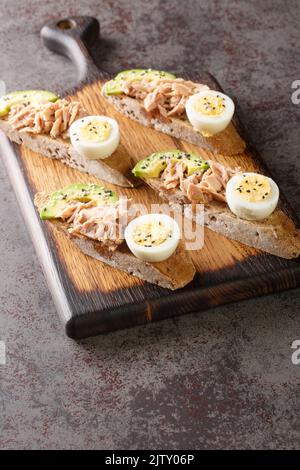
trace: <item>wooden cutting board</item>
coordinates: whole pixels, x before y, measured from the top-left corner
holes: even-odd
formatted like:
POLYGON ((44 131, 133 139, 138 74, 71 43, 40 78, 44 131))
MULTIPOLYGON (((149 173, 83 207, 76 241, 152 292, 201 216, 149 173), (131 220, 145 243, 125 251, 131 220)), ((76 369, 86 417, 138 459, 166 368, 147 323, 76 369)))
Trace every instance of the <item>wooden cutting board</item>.
MULTIPOLYGON (((11 146, 2 138, 1 151, 39 257, 58 311, 63 321, 68 337, 79 338, 94 335, 187 313, 203 310, 209 307, 295 287, 300 284, 300 265, 298 260, 286 260, 261 252, 225 238, 205 228, 205 244, 202 250, 190 252, 197 271, 194 281, 182 290, 172 292, 147 283, 86 256, 49 222, 41 222, 33 205, 33 195, 42 190, 49 192, 73 182, 100 182, 96 178, 72 169, 59 162, 34 153, 23 146, 11 146)), ((133 163, 153 152, 173 148, 197 152, 205 158, 212 158, 211 154, 190 144, 144 127, 118 114, 111 105, 104 100, 100 93, 101 85, 109 77, 93 65, 83 44, 90 44, 98 35, 98 24, 96 20, 85 17, 76 17, 47 25, 42 31, 45 43, 52 49, 75 58, 85 82, 71 92, 62 91, 62 95, 78 99, 90 114, 106 114, 118 120, 121 132, 120 155, 125 152, 131 156, 133 163)), ((231 167, 241 166, 243 170, 268 172, 261 157, 253 150, 239 122, 238 126, 248 145, 246 153, 235 157, 218 157, 219 161, 231 167)), ((135 189, 125 189, 102 182, 107 186, 137 201, 148 204, 160 201, 156 194, 145 185, 135 189)), ((208 73, 190 74, 186 77, 207 84, 215 89, 220 87, 208 73)), ((295 219, 288 204, 283 198, 284 209, 295 219)))

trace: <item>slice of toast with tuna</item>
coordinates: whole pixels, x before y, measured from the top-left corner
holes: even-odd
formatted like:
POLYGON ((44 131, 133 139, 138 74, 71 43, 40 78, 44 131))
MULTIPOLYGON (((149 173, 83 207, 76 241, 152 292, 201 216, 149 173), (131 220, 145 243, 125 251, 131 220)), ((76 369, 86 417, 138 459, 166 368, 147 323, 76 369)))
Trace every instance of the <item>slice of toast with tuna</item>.
POLYGON ((134 178, 131 172, 132 160, 120 147, 104 158, 101 152, 101 147, 109 148, 109 140, 115 137, 116 144, 110 149, 115 150, 119 140, 119 136, 114 134, 113 126, 111 130, 111 136, 107 133, 107 143, 103 139, 103 133, 112 122, 117 127, 116 121, 106 117, 101 128, 100 116, 88 117, 86 112, 82 107, 79 102, 60 99, 53 93, 41 90, 28 90, 20 92, 13 92, 0 98, 0 128, 12 142, 23 144, 31 150, 46 157, 58 160, 65 164, 82 172, 90 174, 110 183, 125 187, 133 187, 138 184, 138 180, 134 178), (81 134, 85 131, 84 139, 81 145, 79 132, 73 140, 70 132, 71 126, 82 122, 81 134), (92 159, 91 155, 79 150, 88 150, 93 150, 92 159))
POLYGON ((122 221, 126 215, 127 207, 122 204, 116 193, 101 186, 82 184, 73 184, 47 195, 43 192, 37 193, 35 197, 35 204, 43 221, 47 220, 71 239, 74 244, 84 253, 112 267, 126 272, 143 280, 171 290, 179 289, 191 282, 195 274, 195 268, 188 253, 185 249, 183 241, 180 241, 172 255, 163 261, 155 262, 148 262, 135 256, 128 247, 124 238, 124 231, 122 225, 122 221))
POLYGON ((102 88, 102 95, 121 113, 131 119, 136 121, 145 126, 151 127, 170 136, 185 140, 215 153, 226 155, 234 155, 242 153, 245 149, 246 145, 231 121, 234 110, 233 101, 227 96, 220 92, 210 89, 205 85, 176 77, 168 72, 153 70, 136 69, 121 72, 112 80, 106 82, 102 88))
POLYGON ((142 160, 134 167, 133 172, 136 176, 141 178, 175 209, 184 205, 184 212, 185 216, 208 228, 229 238, 277 256, 289 259, 298 257, 300 253, 300 231, 286 213, 280 208, 279 193, 278 187, 272 179, 256 173, 244 173, 237 169, 228 168, 215 161, 203 161, 198 155, 177 150, 155 153, 142 160), (204 218, 201 212, 198 218, 196 209, 197 204, 203 204, 204 210, 204 218))

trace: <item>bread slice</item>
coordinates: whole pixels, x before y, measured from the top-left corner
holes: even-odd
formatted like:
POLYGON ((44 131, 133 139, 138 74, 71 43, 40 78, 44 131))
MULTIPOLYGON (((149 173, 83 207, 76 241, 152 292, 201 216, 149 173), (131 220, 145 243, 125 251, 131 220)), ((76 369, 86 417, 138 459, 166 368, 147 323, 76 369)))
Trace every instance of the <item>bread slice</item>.
POLYGON ((121 113, 131 119, 145 126, 150 127, 176 138, 185 140, 200 147, 207 149, 215 153, 229 156, 243 153, 246 147, 245 143, 238 133, 232 122, 225 130, 211 137, 205 137, 200 133, 194 130, 192 126, 187 119, 171 118, 171 122, 167 123, 155 118, 150 118, 138 100, 124 95, 120 95, 110 96, 105 93, 105 85, 102 88, 102 95, 121 113))
MULTIPOLYGON (((130 251, 124 241, 113 253, 99 242, 93 240, 83 236, 77 237, 71 236, 68 230, 69 224, 65 222, 57 220, 51 220, 55 227, 69 237, 79 248, 83 253, 122 271, 124 271, 141 279, 167 289, 176 290, 182 288, 194 278, 196 271, 188 253, 184 248, 183 242, 180 242, 176 250, 172 256, 163 262, 145 262, 135 257, 130 251)), ((43 192, 35 194, 34 203, 39 211, 47 202, 49 195, 43 192)))
POLYGON ((185 204, 184 209, 185 216, 199 224, 203 225, 216 232, 226 237, 277 256, 288 259, 297 258, 300 253, 300 230, 296 228, 294 222, 279 208, 274 211, 267 219, 260 221, 250 221, 238 218, 231 212, 227 205, 221 203, 216 201, 212 201, 204 206, 204 218, 197 218, 193 210, 193 206, 185 196, 180 189, 175 189, 169 190, 165 188, 161 180, 157 178, 152 178, 144 181, 157 192, 164 200, 168 201, 173 210, 178 210, 178 204, 182 205, 185 204))
POLYGON ((6 119, 0 119, 0 128, 12 142, 19 144, 23 144, 33 151, 49 158, 56 159, 69 166, 78 170, 95 176, 103 180, 116 185, 124 187, 133 187, 140 184, 139 180, 134 177, 130 171, 133 163, 128 155, 120 155, 116 153, 104 160, 90 160, 83 157, 73 148, 69 139, 53 138, 48 135, 31 134, 26 132, 21 132, 13 129, 6 119))

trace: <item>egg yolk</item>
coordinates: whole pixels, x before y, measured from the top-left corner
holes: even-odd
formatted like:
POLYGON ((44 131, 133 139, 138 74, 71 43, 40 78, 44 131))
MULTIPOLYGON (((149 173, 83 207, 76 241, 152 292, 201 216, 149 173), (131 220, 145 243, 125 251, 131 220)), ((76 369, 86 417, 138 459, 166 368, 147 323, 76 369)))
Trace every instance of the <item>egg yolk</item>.
POLYGON ((86 141, 93 142, 102 142, 106 141, 109 137, 111 132, 111 127, 110 122, 104 121, 92 120, 94 121, 89 121, 81 126, 79 132, 79 138, 86 141))
POLYGON ((209 116, 217 116, 221 115, 224 111, 226 106, 225 101, 225 99, 219 95, 212 95, 206 94, 208 95, 202 96, 195 102, 194 107, 196 111, 204 115, 209 116))
POLYGON ((169 236, 171 238, 171 228, 166 226, 160 221, 154 221, 150 223, 145 223, 140 225, 135 228, 133 235, 133 240, 136 244, 141 245, 145 247, 150 247, 157 246, 165 242, 169 236))
POLYGON ((250 202, 258 202, 262 201, 268 197, 271 193, 271 187, 268 179, 262 175, 255 174, 253 175, 247 175, 242 178, 237 185, 235 189, 238 193, 240 197, 250 202))

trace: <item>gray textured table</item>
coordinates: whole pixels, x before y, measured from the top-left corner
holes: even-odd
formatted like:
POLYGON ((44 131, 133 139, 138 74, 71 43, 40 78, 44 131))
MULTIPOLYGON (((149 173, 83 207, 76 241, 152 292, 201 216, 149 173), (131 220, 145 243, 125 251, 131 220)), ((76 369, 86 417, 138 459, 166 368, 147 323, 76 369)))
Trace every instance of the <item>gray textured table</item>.
MULTIPOLYGON (((0 448, 160 448, 300 448, 299 403, 300 367, 291 363, 291 342, 300 336, 300 289, 227 306, 161 323, 83 341, 77 343, 65 337, 4 168, 0 161, 0 254, 0 339, 6 342, 7 366, 0 366, 0 448)), ((300 79, 299 52, 300 31, 298 23, 299 1, 187 1, 155 0, 151 2, 78 0, 68 1, 0 0, 0 79, 5 81, 9 90, 30 87, 57 89, 59 82, 69 83, 77 79, 72 64, 42 48, 39 36, 40 27, 51 18, 71 14, 91 14, 101 21, 103 41, 94 47, 94 60, 113 71, 139 65, 180 71, 190 67, 210 69, 230 94, 238 96, 242 117, 260 151, 264 154, 275 177, 300 216, 299 147, 300 106, 291 104, 291 81, 300 79)))

